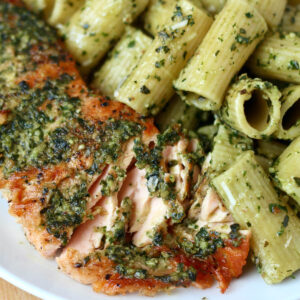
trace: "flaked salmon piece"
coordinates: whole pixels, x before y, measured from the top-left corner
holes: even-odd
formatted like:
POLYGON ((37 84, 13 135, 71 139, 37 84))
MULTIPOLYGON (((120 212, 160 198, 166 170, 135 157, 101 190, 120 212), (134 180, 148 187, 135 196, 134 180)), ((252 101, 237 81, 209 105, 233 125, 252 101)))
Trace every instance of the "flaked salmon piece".
MULTIPOLYGON (((189 210, 188 214, 188 218, 196 220, 196 226, 199 228, 205 227, 210 230, 219 232, 229 234, 231 230, 230 226, 234 224, 234 221, 230 213, 224 205, 222 201, 216 191, 210 186, 208 177, 204 176, 208 169, 211 157, 208 155, 205 160, 203 164, 201 172, 203 176, 199 176, 198 188, 194 196, 193 202, 189 210)), ((251 231, 242 231, 247 236, 251 231)))
POLYGON ((213 189, 214 188, 209 187, 204 198, 198 193, 195 198, 197 199, 193 204, 189 212, 189 218, 195 219, 197 220, 196 224, 199 228, 203 227, 207 227, 211 230, 215 230, 219 232, 230 233, 231 230, 230 227, 234 222, 234 221, 228 210, 223 205, 218 195, 213 189))
MULTIPOLYGON (((107 181, 108 176, 110 176, 114 173, 114 168, 118 167, 121 170, 127 170, 132 163, 134 158, 133 145, 133 140, 130 140, 125 146, 124 152, 120 155, 117 162, 113 165, 112 164, 107 166, 106 167, 100 176, 96 178, 95 182, 93 182, 91 187, 89 190, 89 192, 91 196, 91 200, 88 205, 88 208, 92 208, 103 196, 102 192, 103 188, 102 183, 106 181, 107 181)), ((119 178, 118 183, 119 186, 122 186, 122 182, 125 177, 125 175, 123 179, 119 178)))
POLYGON ((142 170, 136 168, 132 168, 128 173, 123 185, 120 191, 119 195, 119 199, 123 199, 128 196, 132 201, 133 205, 133 208, 130 223, 130 227, 129 231, 132 233, 138 231, 143 225, 148 214, 150 209, 150 205, 151 199, 150 194, 147 188, 146 171, 142 169, 142 170))
POLYGON ((63 43, 57 39, 55 31, 24 8, 19 0, 0 1, 0 30, 1 36, 0 59, 0 137, 0 185, 9 201, 9 211, 22 225, 28 239, 43 256, 50 257, 57 255, 57 250, 64 248, 56 260, 60 269, 82 283, 92 284, 95 290, 111 295, 135 292, 151 295, 180 286, 186 287, 194 283, 202 287, 210 287, 214 278, 220 282, 221 290, 225 290, 232 278, 240 275, 249 250, 249 237, 235 226, 233 235, 209 230, 209 223, 231 222, 218 199, 207 183, 207 178, 200 171, 203 155, 197 141, 184 135, 178 124, 160 135, 151 118, 142 117, 125 105, 98 95, 89 89, 80 77, 74 61, 65 51, 63 43), (197 231, 193 231, 190 241, 181 241, 182 233, 176 234, 178 227, 188 236, 191 224, 186 223, 195 217, 199 222, 197 231), (202 209, 192 212, 197 201, 202 209), (207 243, 212 243, 213 247, 204 248, 207 243))
POLYGON ((141 227, 139 229, 134 235, 132 240, 134 245, 138 247, 142 247, 152 243, 156 233, 166 232, 167 228, 166 218, 167 218, 169 208, 167 204, 160 198, 155 197, 151 199, 149 212, 141 227))

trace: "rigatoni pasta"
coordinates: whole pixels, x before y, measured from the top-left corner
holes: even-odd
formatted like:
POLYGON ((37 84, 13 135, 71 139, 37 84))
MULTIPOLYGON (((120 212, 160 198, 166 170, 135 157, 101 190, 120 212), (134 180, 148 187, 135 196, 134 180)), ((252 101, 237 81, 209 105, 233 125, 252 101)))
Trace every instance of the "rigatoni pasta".
POLYGON ((256 162, 254 154, 251 150, 240 156, 232 167, 222 174, 214 179, 212 183, 218 193, 222 198, 226 206, 231 212, 235 220, 245 228, 250 228, 252 233, 251 245, 254 253, 254 260, 262 276, 267 283, 277 283, 291 275, 300 268, 300 222, 294 212, 289 208, 287 204, 279 201, 277 194, 272 185, 268 177, 260 165, 256 162))
POLYGON ((174 124, 178 123, 182 124, 182 127, 189 130, 193 130, 196 129, 199 123, 199 111, 196 107, 188 105, 180 99, 180 97, 175 95, 173 99, 171 99, 164 109, 156 116, 156 122, 159 129, 163 132, 170 126, 174 124))
POLYGON ((270 170, 275 180, 279 187, 294 199, 300 204, 300 170, 299 166, 300 162, 300 137, 299 137, 293 141, 278 158, 270 170))
POLYGON ((54 1, 52 6, 51 9, 47 9, 45 12, 46 18, 50 25, 57 26, 60 24, 65 24, 78 9, 83 5, 85 1, 83 0, 52 0, 54 1))
POLYGON ((126 26, 125 34, 111 51, 108 58, 98 71, 94 72, 94 78, 92 82, 92 87, 100 90, 105 95, 113 98, 115 92, 122 84, 131 73, 134 68, 138 63, 148 47, 151 45, 152 39, 141 31, 130 26, 126 26))
POLYGON ((197 134, 201 141, 201 143, 205 152, 207 153, 211 151, 213 147, 213 140, 218 131, 218 126, 216 125, 207 125, 201 127, 197 130, 197 134))
POLYGON ((224 6, 226 2, 226 0, 201 0, 201 1, 203 5, 210 13, 215 14, 220 12, 224 6))
MULTIPOLYGON (((282 18, 285 8, 287 1, 288 0, 245 0, 247 1, 257 9, 262 15, 265 19, 269 26, 274 28, 275 27, 279 24, 282 18)), ((226 0, 201 0, 204 6, 209 12, 213 13, 217 13, 221 11, 224 6, 226 2, 226 0)))
POLYGON ((167 24, 174 13, 174 9, 175 5, 178 0, 150 0, 150 2, 148 6, 148 8, 144 15, 144 29, 154 36, 156 35, 156 33, 163 29, 164 26, 167 24))
POLYGON ((254 5, 260 12, 263 16, 270 27, 276 27, 280 22, 284 13, 287 2, 287 0, 247 0, 250 4, 254 5))
POLYGON ((50 7, 51 8, 55 0, 24 0, 24 2, 28 8, 37 13, 44 11, 50 7))
POLYGON ((282 95, 281 116, 278 129, 275 134, 277 138, 290 140, 294 139, 300 135, 300 85, 295 86, 293 85, 283 90, 282 95))
POLYGON ((256 75, 264 78, 281 80, 287 82, 300 83, 300 38, 294 33, 288 33, 276 32, 266 37, 265 39, 257 49, 247 64, 250 70, 256 75))
POLYGON ((300 32, 300 7, 298 6, 294 6, 288 5, 285 10, 280 26, 280 30, 287 32, 300 32))
POLYGON ((183 100, 203 110, 216 110, 220 108, 226 91, 232 78, 240 69, 254 50, 256 46, 263 37, 267 29, 267 26, 263 18, 257 10, 251 5, 242 0, 235 1, 230 0, 218 16, 206 36, 203 42, 187 65, 181 72, 179 78, 175 81, 174 85, 183 100))
POLYGON ((149 0, 138 0, 134 2, 130 0, 86 0, 84 6, 73 15, 68 23, 63 27, 62 32, 64 35, 66 44, 68 49, 77 61, 79 62, 83 69, 87 71, 94 67, 123 33, 125 29, 125 24, 131 23, 145 8, 149 0))
POLYGON ((269 82, 265 82, 258 78, 254 79, 248 78, 246 74, 242 74, 239 78, 236 83, 232 85, 228 92, 223 106, 220 111, 220 118, 233 128, 252 138, 259 139, 263 138, 272 134, 278 129, 280 117, 280 103, 281 93, 278 88, 269 82))
POLYGON ((146 52, 137 66, 115 94, 116 99, 128 105, 138 112, 144 115, 151 114, 156 114, 168 101, 174 93, 172 83, 202 40, 209 28, 212 22, 211 18, 207 16, 205 12, 188 0, 181 0, 174 5, 174 14, 164 29, 157 34, 153 42, 146 52))
POLYGON ((269 174, 269 169, 272 165, 274 161, 278 156, 282 154, 286 147, 287 146, 275 140, 265 140, 261 139, 263 140, 257 140, 255 144, 255 149, 256 159, 258 162, 263 168, 266 173, 269 174))
POLYGON ((240 155, 245 151, 253 149, 253 141, 249 138, 247 136, 243 135, 236 131, 231 129, 224 125, 220 125, 217 134, 214 138, 213 143, 213 148, 211 154, 210 164, 209 171, 211 178, 216 176, 222 173, 228 169, 235 161, 239 155, 240 155))

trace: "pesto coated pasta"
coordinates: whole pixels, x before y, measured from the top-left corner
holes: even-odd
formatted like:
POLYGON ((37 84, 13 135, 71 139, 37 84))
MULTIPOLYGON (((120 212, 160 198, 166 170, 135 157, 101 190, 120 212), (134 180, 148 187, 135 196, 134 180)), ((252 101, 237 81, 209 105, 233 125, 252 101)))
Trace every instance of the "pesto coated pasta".
POLYGON ((54 2, 52 5, 51 9, 47 9, 45 12, 46 17, 49 23, 54 26, 59 27, 60 24, 64 24, 67 23, 72 16, 76 11, 82 7, 85 1, 83 0, 53 0, 54 2))
POLYGON ((270 79, 275 79, 295 83, 300 83, 300 38, 293 32, 288 33, 276 32, 268 35, 255 52, 248 62, 248 67, 255 75, 270 79))
POLYGON ((180 122, 185 129, 192 130, 196 129, 199 122, 199 111, 196 107, 188 105, 180 99, 180 97, 175 95, 169 102, 163 110, 156 116, 156 120, 158 127, 161 131, 165 131, 169 126, 180 122))
POLYGON ((174 8, 177 0, 163 0, 165 1, 157 0, 150 0, 150 2, 147 11, 145 12, 144 19, 144 27, 146 31, 148 31, 151 35, 155 36, 157 32, 158 32, 164 28, 165 24, 169 21, 172 16, 174 12, 174 8))
POLYGON ((299 136, 300 136, 300 86, 293 85, 283 90, 282 95, 281 116, 279 124, 279 128, 275 134, 280 139, 291 140, 299 136))
POLYGON ((109 56, 99 70, 94 73, 94 78, 92 82, 92 86, 100 90, 105 95, 113 98, 114 94, 130 74, 139 62, 149 46, 151 45, 152 39, 139 30, 129 26, 127 26, 123 36, 114 48, 110 51, 109 56))
POLYGON ((283 190, 300 204, 300 171, 299 167, 300 159, 300 137, 296 138, 284 151, 278 158, 274 163, 274 164, 270 170, 279 188, 283 190))
POLYGON ((97 64, 110 48, 113 44, 124 32, 126 23, 132 23, 135 18, 144 10, 149 0, 140 0, 136 1, 128 0, 86 0, 84 6, 76 12, 62 29, 67 47, 70 52, 81 65, 83 69, 88 71, 97 64))
POLYGON ((280 25, 280 30, 288 32, 300 32, 300 6, 294 6, 288 5, 283 16, 282 21, 280 25))
POLYGON ((194 105, 200 109, 207 110, 216 110, 220 108, 227 89, 233 76, 238 72, 254 50, 256 46, 263 37, 267 29, 267 26, 263 18, 255 8, 242 0, 235 1, 230 0, 218 16, 195 54, 184 69, 181 72, 179 78, 173 83, 180 97, 189 104, 194 105))
POLYGON ((52 6, 54 0, 24 0, 24 3, 32 10, 37 13, 39 13, 46 10, 50 7, 52 6))
POLYGON ((239 132, 232 130, 226 126, 220 124, 217 135, 213 138, 213 148, 211 152, 210 168, 209 171, 212 178, 222 173, 228 169, 234 163, 238 156, 242 154, 245 151, 253 149, 253 141, 245 135, 239 134, 239 132))
POLYGON ((212 22, 211 18, 191 1, 185 0, 180 0, 173 8, 174 14, 167 23, 162 31, 157 33, 154 40, 136 67, 115 94, 116 99, 128 105, 140 113, 144 115, 152 114, 153 115, 157 114, 162 107, 167 103, 174 93, 172 83, 202 40, 209 28, 212 22))
POLYGON ((252 138, 260 139, 264 137, 269 136, 275 132, 278 127, 280 118, 280 103, 281 93, 278 88, 269 82, 265 82, 257 78, 255 79, 248 78, 247 75, 243 74, 239 78, 236 83, 232 85, 227 94, 224 105, 220 111, 221 119, 225 121, 230 126, 252 138))

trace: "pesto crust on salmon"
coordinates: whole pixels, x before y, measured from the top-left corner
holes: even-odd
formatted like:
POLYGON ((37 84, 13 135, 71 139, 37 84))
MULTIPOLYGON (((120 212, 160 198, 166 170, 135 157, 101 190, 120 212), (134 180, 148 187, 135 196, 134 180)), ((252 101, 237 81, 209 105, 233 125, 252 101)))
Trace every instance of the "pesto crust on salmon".
POLYGON ((93 285, 94 290, 111 295, 135 292, 151 295, 163 290, 194 285, 204 288, 210 287, 215 279, 219 281, 221 292, 225 291, 233 277, 239 277, 248 257, 250 233, 241 229, 234 221, 216 193, 210 186, 203 163, 205 157, 199 140, 189 137, 178 124, 159 134, 151 118, 142 117, 125 105, 98 94, 87 87, 76 68, 76 64, 57 37, 56 32, 36 16, 24 8, 20 1, 0 1, 0 4, 0 186, 3 194, 9 202, 9 211, 23 227, 28 240, 44 257, 56 259, 60 269, 82 283, 93 285))

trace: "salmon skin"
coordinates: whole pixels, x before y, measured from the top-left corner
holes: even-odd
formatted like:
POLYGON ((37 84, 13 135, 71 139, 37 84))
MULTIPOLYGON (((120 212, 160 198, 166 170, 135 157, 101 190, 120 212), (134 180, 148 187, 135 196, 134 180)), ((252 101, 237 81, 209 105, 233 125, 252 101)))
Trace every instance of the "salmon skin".
POLYGON ((214 279, 219 280, 221 291, 225 291, 231 279, 240 275, 249 251, 249 232, 241 231, 233 221, 216 194, 210 187, 204 172, 201 168, 204 155, 199 141, 184 134, 180 126, 176 125, 160 135, 152 120, 139 115, 125 105, 101 96, 88 89, 77 71, 75 62, 65 50, 55 31, 33 14, 25 9, 20 1, 0 1, 0 137, 0 187, 9 203, 9 211, 23 227, 28 241, 44 256, 50 258, 56 256, 59 267, 73 278, 85 284, 92 284, 95 291, 112 295, 137 291, 147 295, 153 295, 159 291, 193 284, 203 288, 211 286, 214 279), (214 229, 216 224, 227 229, 223 232, 214 229))

